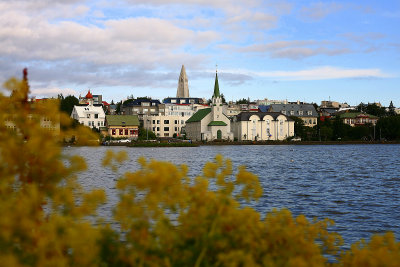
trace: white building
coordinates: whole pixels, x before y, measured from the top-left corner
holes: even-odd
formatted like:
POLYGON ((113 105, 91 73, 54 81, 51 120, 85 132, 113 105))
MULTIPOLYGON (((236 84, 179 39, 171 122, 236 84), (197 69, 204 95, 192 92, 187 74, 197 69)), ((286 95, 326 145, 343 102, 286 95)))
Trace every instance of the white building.
POLYGON ((266 140, 285 140, 286 138, 294 136, 294 121, 289 118, 281 113, 277 112, 243 112, 233 118, 233 122, 231 124, 231 130, 236 138, 240 141, 249 140, 257 141, 266 140))
POLYGON ((174 135, 178 137, 182 135, 185 131, 185 124, 188 119, 195 113, 199 110, 208 107, 207 105, 197 104, 165 104, 165 114, 162 114, 150 116, 144 116, 143 120, 143 124, 144 128, 148 129, 154 132, 157 137, 173 137, 174 135))
POLYGON ((80 123, 91 128, 97 128, 104 127, 105 125, 105 114, 102 105, 94 105, 93 102, 93 97, 89 91, 87 95, 86 96, 88 103, 87 105, 75 105, 71 114, 71 117, 76 120, 80 123))
POLYGON ((198 141, 204 140, 206 141, 210 141, 218 139, 221 140, 233 140, 233 134, 230 130, 230 121, 228 117, 223 113, 223 105, 221 96, 219 90, 218 79, 217 72, 216 75, 214 89, 214 94, 213 92, 211 107, 197 111, 195 114, 186 121, 186 132, 187 138, 198 141))

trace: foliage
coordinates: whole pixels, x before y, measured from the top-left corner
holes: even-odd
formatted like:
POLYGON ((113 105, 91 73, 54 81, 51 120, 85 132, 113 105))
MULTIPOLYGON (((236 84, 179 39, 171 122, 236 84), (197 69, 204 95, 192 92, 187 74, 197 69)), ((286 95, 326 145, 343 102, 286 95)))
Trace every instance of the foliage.
POLYGON ((244 99, 240 99, 236 101, 236 104, 248 104, 251 102, 247 99, 243 98, 244 99))
POLYGON ((138 138, 139 142, 141 140, 155 140, 156 138, 156 136, 154 132, 150 130, 143 128, 145 127, 140 126, 139 129, 138 138))
POLYGON ((79 100, 74 96, 73 95, 69 95, 66 97, 64 98, 61 94, 60 103, 60 110, 64 112, 70 116, 72 112, 74 106, 79 104, 79 100))
MULTIPOLYGON (((340 251, 341 237, 327 230, 333 222, 327 219, 309 221, 302 215, 294 218, 288 210, 273 210, 264 217, 256 211, 246 206, 244 202, 255 201, 263 194, 257 177, 241 166, 234 175, 231 161, 220 156, 205 165, 202 173, 194 178, 188 177, 188 168, 184 165, 177 166, 167 162, 139 159, 140 168, 134 172, 126 172, 117 181, 116 186, 119 191, 119 201, 114 210, 114 222, 120 226, 113 229, 96 216, 97 208, 107 200, 103 190, 84 191, 77 182, 77 173, 87 168, 85 162, 81 157, 64 155, 59 145, 59 140, 72 133, 80 143, 87 144, 95 137, 87 127, 68 128, 71 119, 65 114, 57 112, 60 106, 57 101, 30 104, 26 101, 29 88, 27 80, 10 79, 4 86, 13 92, 10 98, 0 94, 0 103, 8 108, 0 121, 0 218, 0 261, 2 266, 329 266, 326 256, 341 253, 335 265, 340 266, 395 266, 400 260, 400 245, 391 233, 373 236, 369 243, 354 244, 349 251, 340 251), (40 121, 44 117, 65 126, 57 134, 41 126, 40 121)), ((107 151, 103 161, 104 166, 110 167, 117 175, 120 164, 127 159, 126 153, 107 151)))
POLYGON ((374 103, 370 104, 371 103, 367 104, 360 103, 357 107, 357 111, 362 112, 364 112, 368 114, 380 117, 383 117, 388 115, 385 108, 383 107, 381 107, 374 103))
POLYGON ((378 136, 376 137, 380 136, 383 138, 391 140, 400 140, 400 115, 394 115, 396 116, 392 116, 379 119, 376 126, 376 130, 380 132, 375 134, 378 136))

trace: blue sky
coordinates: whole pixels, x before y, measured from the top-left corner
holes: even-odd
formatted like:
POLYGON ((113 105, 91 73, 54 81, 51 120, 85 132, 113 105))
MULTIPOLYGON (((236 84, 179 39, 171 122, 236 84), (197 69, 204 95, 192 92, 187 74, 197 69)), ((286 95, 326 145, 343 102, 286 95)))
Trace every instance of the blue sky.
POLYGON ((11 76, 21 77, 22 69, 28 66, 32 95, 39 97, 49 97, 59 94, 85 95, 89 88, 95 94, 102 94, 104 99, 117 101, 130 96, 148 96, 161 99, 170 96, 175 96, 180 68, 183 63, 188 72, 190 96, 208 98, 212 95, 216 65, 218 65, 220 89, 229 101, 243 98, 317 102, 329 99, 354 105, 364 102, 380 102, 387 106, 392 99, 395 106, 400 106, 400 4, 399 0, 373 1, 319 1, 199 0, 146 0, 91 1, 77 0, 15 0, 0 2, 0 80, 4 81, 11 76))

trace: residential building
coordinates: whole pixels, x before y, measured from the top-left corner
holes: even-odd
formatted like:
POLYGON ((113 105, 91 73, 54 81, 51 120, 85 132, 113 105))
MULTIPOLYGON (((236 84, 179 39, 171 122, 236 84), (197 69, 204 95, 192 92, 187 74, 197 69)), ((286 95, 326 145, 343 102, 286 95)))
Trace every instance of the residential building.
POLYGON ((109 136, 117 138, 137 139, 138 137, 139 127, 140 123, 137 115, 106 115, 106 125, 108 133, 109 136))
POLYGON ((279 112, 285 115, 290 116, 294 116, 302 119, 304 123, 305 126, 313 127, 317 125, 318 114, 313 104, 306 104, 298 102, 299 103, 279 104, 271 104, 269 107, 268 111, 271 112, 279 112))
POLYGON ((353 127, 368 124, 376 125, 377 122, 379 118, 376 116, 365 113, 359 112, 346 112, 348 113, 343 113, 339 115, 345 124, 347 124, 353 127))
POLYGON ((102 95, 92 95, 89 88, 87 95, 84 97, 79 96, 79 104, 87 104, 90 98, 92 102, 93 100, 93 104, 96 105, 101 105, 103 104, 102 99, 102 95))
POLYGON ((138 98, 134 100, 126 103, 125 103, 121 106, 121 110, 124 115, 138 115, 139 121, 143 121, 144 116, 158 115, 160 111, 161 112, 164 112, 164 109, 159 100, 155 100, 148 98, 138 98))
POLYGON ((242 112, 234 117, 231 123, 231 130, 233 133, 235 138, 240 141, 249 140, 257 141, 264 140, 284 140, 290 137, 294 136, 294 121, 287 116, 279 112, 242 112))
POLYGON ((205 141, 220 140, 233 140, 233 134, 230 129, 230 121, 228 117, 223 112, 223 107, 222 98, 219 90, 218 77, 216 72, 214 88, 214 94, 213 92, 211 107, 209 108, 202 109, 198 111, 186 121, 186 132, 187 138, 198 141, 205 140, 205 141))
POLYGON ((85 98, 88 102, 88 104, 85 104, 75 105, 72 111, 71 116, 72 118, 76 120, 80 123, 91 128, 97 128, 104 127, 105 125, 105 113, 101 104, 94 105, 93 100, 91 93, 89 91, 85 98))

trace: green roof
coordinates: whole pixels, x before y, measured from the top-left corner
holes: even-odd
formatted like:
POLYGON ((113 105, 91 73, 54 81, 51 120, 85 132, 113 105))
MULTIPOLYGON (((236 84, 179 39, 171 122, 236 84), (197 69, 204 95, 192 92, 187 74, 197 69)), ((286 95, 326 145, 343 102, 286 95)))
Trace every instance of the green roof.
POLYGON ((203 118, 211 112, 211 108, 207 108, 199 110, 189 118, 186 122, 186 123, 195 122, 201 121, 203 118))
POLYGON ((219 90, 218 77, 216 72, 215 80, 214 91, 213 96, 216 97, 220 97, 220 92, 219 90))
POLYGON ((213 121, 209 123, 208 126, 227 126, 227 124, 225 122, 221 121, 213 121))
POLYGON ((360 115, 368 116, 370 118, 379 118, 376 116, 365 113, 357 112, 346 112, 348 113, 344 113, 340 115, 340 118, 355 118, 360 115))
POLYGON ((108 126, 138 126, 140 125, 139 120, 137 115, 106 115, 106 119, 108 126))

